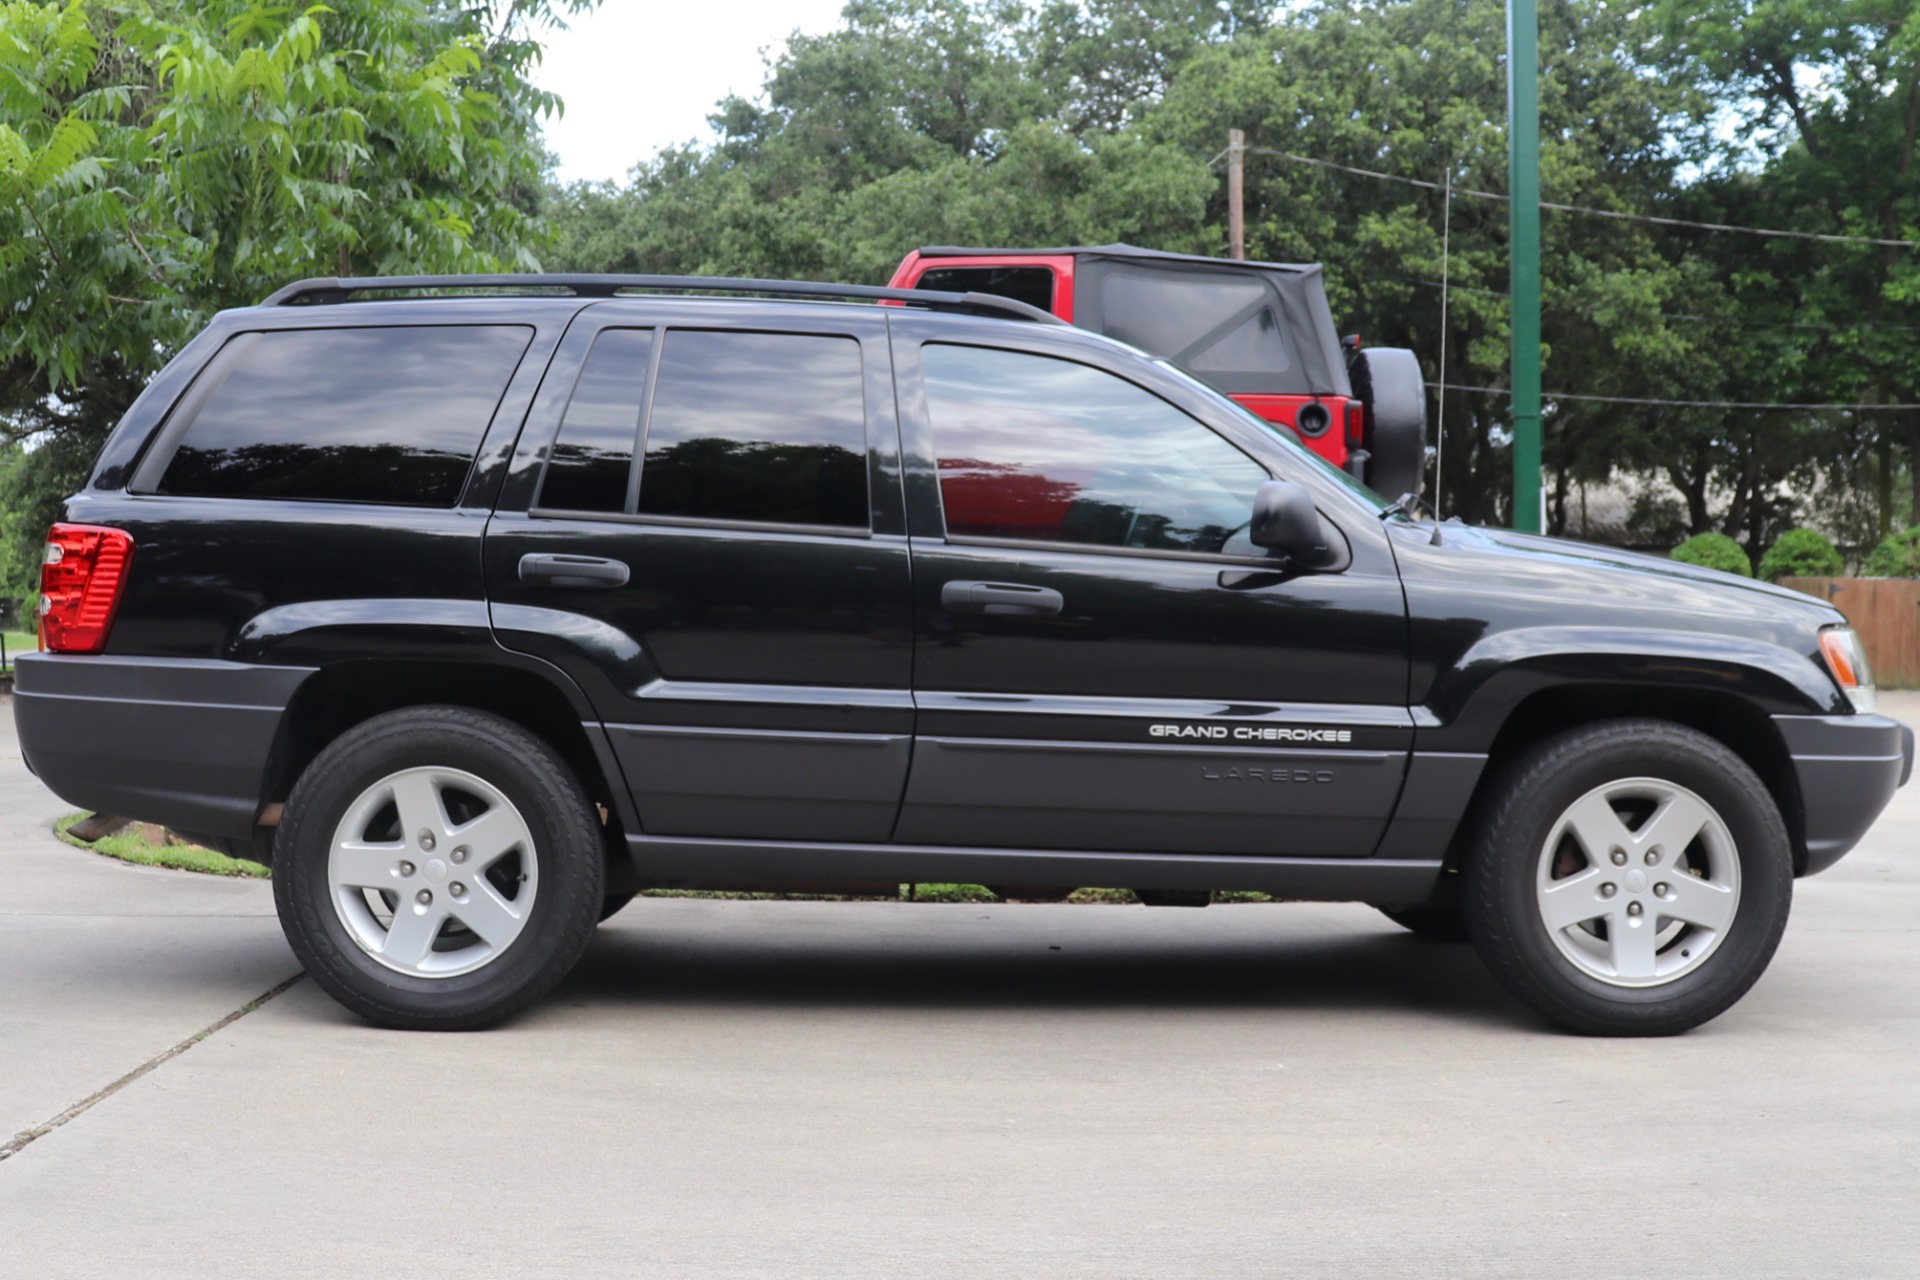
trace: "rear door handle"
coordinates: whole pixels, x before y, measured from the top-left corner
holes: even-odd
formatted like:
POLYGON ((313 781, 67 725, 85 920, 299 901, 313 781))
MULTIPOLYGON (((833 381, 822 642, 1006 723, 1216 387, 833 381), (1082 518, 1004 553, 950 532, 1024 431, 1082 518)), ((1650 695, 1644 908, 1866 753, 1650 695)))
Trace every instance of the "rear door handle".
POLYGON ((941 602, 950 612, 1008 616, 1048 616, 1060 614, 1064 605, 1063 595, 1053 589, 1017 584, 973 581, 948 581, 941 588, 941 602))
POLYGON ((563 587, 614 588, 629 582, 630 572, 626 564, 617 560, 589 556, 549 553, 530 553, 522 556, 518 566, 518 577, 524 584, 563 587))

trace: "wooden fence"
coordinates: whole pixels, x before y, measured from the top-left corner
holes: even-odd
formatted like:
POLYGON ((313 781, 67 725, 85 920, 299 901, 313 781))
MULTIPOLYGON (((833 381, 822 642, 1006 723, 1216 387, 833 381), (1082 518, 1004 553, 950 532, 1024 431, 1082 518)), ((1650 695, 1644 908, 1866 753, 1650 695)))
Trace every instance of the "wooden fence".
POLYGON ((1920 580, 1895 578, 1788 577, 1778 584, 1827 600, 1840 610, 1861 636, 1878 685, 1884 688, 1920 688, 1920 580))

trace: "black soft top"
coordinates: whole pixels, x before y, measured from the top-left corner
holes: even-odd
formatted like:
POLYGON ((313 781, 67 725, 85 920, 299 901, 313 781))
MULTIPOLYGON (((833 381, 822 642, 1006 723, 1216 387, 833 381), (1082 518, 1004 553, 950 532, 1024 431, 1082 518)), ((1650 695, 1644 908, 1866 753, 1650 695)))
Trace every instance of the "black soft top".
POLYGON ((1233 394, 1352 394, 1344 357, 1325 294, 1323 268, 1318 264, 1288 264, 1222 259, 1150 250, 1126 244, 1006 249, 942 246, 920 248, 922 257, 969 257, 1074 256, 1074 323, 1167 359, 1221 391, 1233 394))

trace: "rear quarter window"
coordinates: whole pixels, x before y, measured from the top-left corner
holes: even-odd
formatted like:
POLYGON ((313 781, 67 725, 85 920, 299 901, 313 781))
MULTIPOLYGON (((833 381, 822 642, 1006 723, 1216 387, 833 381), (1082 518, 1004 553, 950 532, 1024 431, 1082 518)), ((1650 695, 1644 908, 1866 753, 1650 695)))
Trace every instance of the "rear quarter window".
POLYGON ((628 510, 630 478, 654 334, 648 329, 609 329, 597 335, 571 397, 547 465, 536 505, 542 508, 597 513, 621 513, 628 510))
POLYGON ((185 427, 168 432, 178 442, 155 491, 173 496, 315 500, 449 508, 458 500, 477 450, 501 396, 534 334, 532 327, 447 325, 281 330, 240 335, 215 358, 212 389, 195 398, 185 427))

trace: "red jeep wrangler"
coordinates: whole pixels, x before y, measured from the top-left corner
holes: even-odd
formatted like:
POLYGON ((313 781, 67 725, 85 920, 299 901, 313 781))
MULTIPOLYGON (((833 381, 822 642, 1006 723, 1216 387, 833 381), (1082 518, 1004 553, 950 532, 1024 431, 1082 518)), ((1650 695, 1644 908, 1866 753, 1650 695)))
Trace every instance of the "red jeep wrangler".
POLYGON ((1165 253, 1115 243, 1107 246, 1020 250, 931 247, 909 252, 890 281, 891 287, 1005 295, 1158 356, 1227 395, 1262 419, 1292 429, 1305 445, 1390 499, 1421 488, 1426 437, 1426 390, 1416 356, 1403 348, 1342 349, 1327 302, 1321 266, 1239 261, 1165 253))

